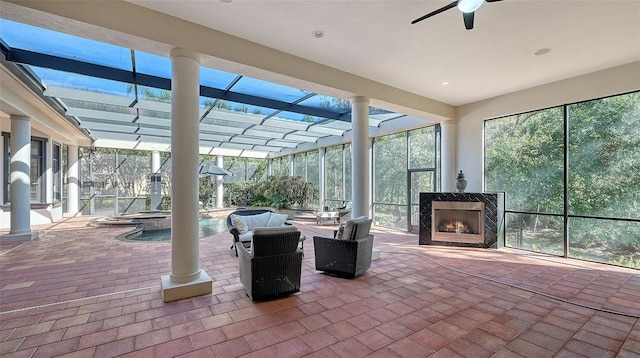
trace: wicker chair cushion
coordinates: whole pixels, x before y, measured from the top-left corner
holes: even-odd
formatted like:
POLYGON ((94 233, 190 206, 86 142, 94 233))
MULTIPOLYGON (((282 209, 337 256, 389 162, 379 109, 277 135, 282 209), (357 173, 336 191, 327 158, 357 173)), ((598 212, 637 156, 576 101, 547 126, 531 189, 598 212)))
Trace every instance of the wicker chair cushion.
MULTIPOLYGON (((272 215, 282 215, 269 212, 259 214, 242 216, 233 214, 230 216, 232 224, 238 231, 240 235, 245 235, 250 232, 257 227, 265 227, 269 226, 268 223, 272 215)), ((280 220, 280 217, 276 217, 272 226, 281 226, 286 219, 286 214, 282 224, 276 225, 280 220)))
POLYGON ((372 225, 372 219, 368 219, 366 218, 363 220, 359 220, 356 225, 356 229, 354 231, 352 235, 352 240, 357 240, 366 237, 370 234, 370 229, 372 225))
POLYGON ((255 256, 290 253, 296 251, 298 246, 298 242, 300 234, 298 229, 292 225, 285 225, 287 226, 273 227, 258 227, 253 230, 253 236, 251 246, 251 254, 255 256), (283 234, 288 236, 292 233, 297 233, 296 237, 288 239, 289 242, 285 242, 283 234), (278 242, 271 241, 270 243, 264 240, 275 240, 278 242))
POLYGON ((288 218, 288 215, 286 214, 271 213, 268 221, 267 222, 266 227, 276 227, 283 226, 285 222, 288 218))
POLYGON ((253 230, 254 228, 261 227, 266 227, 270 217, 272 213, 270 212, 266 212, 261 214, 244 216, 242 217, 249 228, 249 230, 253 230))
POLYGON ((238 231, 238 232, 242 235, 246 234, 249 230, 248 226, 244 219, 241 216, 232 214, 231 217, 231 221, 233 225, 238 231))
MULTIPOLYGON (((348 220, 346 223, 341 237, 339 237, 339 238, 347 240, 352 240, 356 238, 355 236, 358 226, 358 225, 363 224, 365 221, 370 220, 365 216, 360 216, 360 217, 353 219, 348 220)), ((340 234, 340 232, 337 233, 340 234)))

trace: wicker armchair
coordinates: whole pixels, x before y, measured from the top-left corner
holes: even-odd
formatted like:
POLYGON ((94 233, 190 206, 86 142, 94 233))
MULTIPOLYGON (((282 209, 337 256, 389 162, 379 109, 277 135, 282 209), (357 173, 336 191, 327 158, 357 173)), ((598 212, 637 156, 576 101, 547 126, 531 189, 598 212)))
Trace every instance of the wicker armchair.
POLYGON ((263 300, 288 295, 299 292, 300 286, 302 259, 302 251, 297 247, 300 233, 295 226, 285 226, 287 227, 259 228, 254 230, 250 252, 241 242, 235 243, 239 254, 239 272, 240 280, 251 300, 263 300))
MULTIPOLYGON (((236 242, 242 242, 245 247, 250 247, 251 238, 252 232, 248 234, 241 233, 233 224, 233 216, 240 216, 246 218, 254 217, 255 219, 248 220, 252 223, 251 227, 247 227, 248 230, 253 230, 254 226, 267 227, 271 227, 269 220, 274 215, 282 216, 286 217, 286 215, 277 214, 270 210, 262 209, 244 209, 235 211, 229 215, 228 215, 226 220, 228 229, 233 237, 233 243, 230 249, 236 249, 236 242)), ((276 223, 272 226, 291 225, 286 223, 284 218, 279 222, 276 223)), ((238 257, 237 249, 235 253, 238 257)))
POLYGON ((365 217, 361 217, 346 221, 342 237, 331 238, 318 236, 313 237, 314 241, 315 259, 316 270, 323 271, 328 274, 348 278, 354 278, 363 274, 371 265, 373 242, 374 237, 369 233, 372 222, 372 220, 365 217))

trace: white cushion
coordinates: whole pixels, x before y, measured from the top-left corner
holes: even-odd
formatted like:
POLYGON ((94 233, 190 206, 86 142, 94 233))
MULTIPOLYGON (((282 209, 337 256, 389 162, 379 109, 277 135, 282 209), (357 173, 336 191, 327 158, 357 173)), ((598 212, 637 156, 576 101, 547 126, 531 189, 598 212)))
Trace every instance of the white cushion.
POLYGON ((243 217, 250 231, 257 227, 266 227, 268 222, 271 215, 271 212, 260 213, 262 214, 251 215, 245 216, 243 217))
POLYGON ((341 239, 350 240, 354 239, 353 235, 354 233, 355 225, 363 222, 369 219, 365 216, 360 216, 360 217, 353 219, 348 220, 346 223, 341 239))
POLYGON ((252 240, 253 234, 253 230, 251 230, 247 232, 238 236, 239 237, 239 241, 244 242, 248 242, 252 240))
POLYGON ((298 230, 295 226, 291 225, 282 225, 284 226, 272 227, 260 227, 255 229, 254 231, 254 235, 257 234, 280 234, 298 231, 298 230))
POLYGON ((251 228, 248 227, 247 223, 242 216, 241 216, 233 214, 231 216, 231 221, 233 226, 238 230, 239 234, 246 234, 251 228))
POLYGON ((288 218, 288 215, 286 214, 271 213, 270 217, 266 225, 266 227, 276 227, 283 226, 285 222, 288 218))

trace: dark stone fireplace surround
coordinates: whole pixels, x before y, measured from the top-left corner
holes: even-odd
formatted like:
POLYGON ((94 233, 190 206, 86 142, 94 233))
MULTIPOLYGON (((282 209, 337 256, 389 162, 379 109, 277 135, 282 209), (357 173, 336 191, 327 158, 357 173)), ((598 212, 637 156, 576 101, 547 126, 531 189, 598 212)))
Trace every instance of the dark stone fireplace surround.
POLYGON ((504 193, 474 193, 440 192, 430 193, 420 193, 420 214, 419 245, 426 245, 457 246, 467 247, 490 248, 502 247, 504 240, 504 219, 505 197, 504 193), (437 241, 432 241, 432 201, 455 202, 483 202, 485 207, 484 230, 484 243, 473 243, 459 242, 437 241))

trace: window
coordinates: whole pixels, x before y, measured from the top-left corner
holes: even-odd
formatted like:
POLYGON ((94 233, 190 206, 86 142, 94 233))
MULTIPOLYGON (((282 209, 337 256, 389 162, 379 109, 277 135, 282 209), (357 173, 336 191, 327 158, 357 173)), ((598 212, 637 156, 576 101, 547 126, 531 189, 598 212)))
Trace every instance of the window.
MULTIPOLYGON (((44 175, 45 151, 45 147, 46 139, 40 138, 32 137, 31 144, 30 175, 30 202, 43 203, 46 199, 46 188, 44 175)), ((3 133, 4 141, 4 156, 3 160, 4 164, 3 186, 4 190, 4 204, 10 203, 10 160, 11 156, 10 137, 10 133, 3 133)))
POLYGON ((59 202, 62 200, 62 182, 61 159, 61 145, 53 142, 52 151, 52 163, 53 185, 53 200, 59 202))
POLYGON ((407 132, 402 132, 397 134, 376 138, 374 139, 373 160, 374 220, 377 225, 401 229, 407 229, 407 132))
POLYGON ((343 145, 336 146, 327 148, 325 154, 325 184, 326 198, 328 202, 326 206, 336 206, 331 203, 331 201, 341 204, 342 200, 345 200, 344 173, 343 156, 343 145))
POLYGON ((506 246, 559 255, 640 268, 640 178, 637 174, 640 170, 640 92, 637 92, 485 121, 485 190, 490 191, 505 191, 507 200, 506 227, 506 246))

